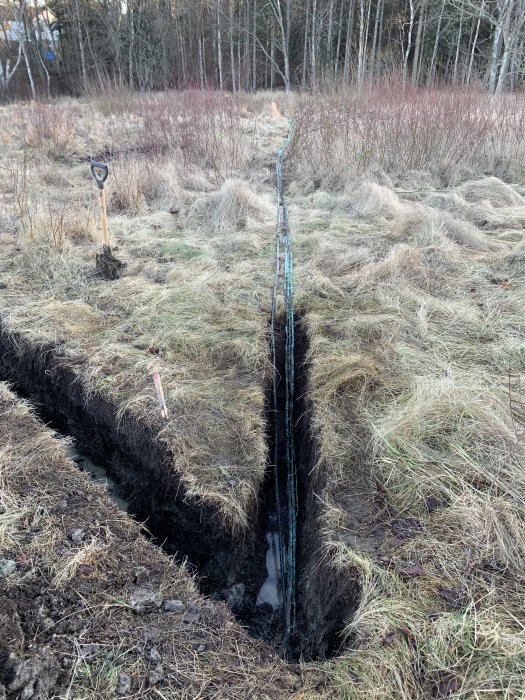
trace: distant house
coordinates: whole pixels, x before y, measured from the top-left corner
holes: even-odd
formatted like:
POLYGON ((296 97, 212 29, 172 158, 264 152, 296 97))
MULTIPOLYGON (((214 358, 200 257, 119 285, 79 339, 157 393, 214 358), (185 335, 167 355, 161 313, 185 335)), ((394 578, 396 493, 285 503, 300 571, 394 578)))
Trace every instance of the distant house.
MULTIPOLYGON (((29 28, 28 44, 34 43, 35 38, 38 43, 44 60, 53 61, 56 59, 54 48, 58 39, 58 32, 53 29, 56 19, 52 12, 47 8, 39 9, 38 16, 33 7, 28 6, 28 13, 33 26, 29 28)), ((17 45, 24 34, 24 28, 22 23, 13 17, 13 12, 12 8, 0 3, 0 51, 2 45, 17 45)))

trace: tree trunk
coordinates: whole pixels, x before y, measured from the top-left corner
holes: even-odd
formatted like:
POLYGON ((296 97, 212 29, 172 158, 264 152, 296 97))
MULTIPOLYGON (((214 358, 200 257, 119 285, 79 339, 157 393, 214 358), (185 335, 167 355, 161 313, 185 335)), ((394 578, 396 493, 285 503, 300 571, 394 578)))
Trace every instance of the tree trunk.
POLYGON ((216 9, 217 9, 216 16, 217 24, 216 28, 217 44, 217 58, 219 81, 219 89, 222 90, 224 89, 223 75, 222 60, 222 48, 221 25, 222 0, 217 0, 216 9))
POLYGON ((332 63, 333 53, 333 24, 334 0, 330 0, 329 11, 328 27, 327 42, 327 50, 326 54, 327 64, 330 67, 332 63))
POLYGON ((237 90, 236 82, 235 61, 234 43, 233 30, 233 0, 229 0, 229 32, 230 54, 231 83, 233 93, 236 94, 237 90))
MULTIPOLYGON (((406 43, 406 47, 403 51, 402 74, 402 80, 404 86, 406 83, 408 72, 408 61, 412 45, 412 39, 415 16, 415 9, 414 0, 409 0, 409 18, 408 33, 406 43)), ((402 28, 402 42, 404 37, 404 25, 402 28)))
POLYGON ((253 33, 252 56, 252 90, 256 92, 257 86, 257 40, 256 42, 257 34, 257 0, 253 0, 253 33))
POLYGON ((204 73, 203 50, 203 39, 202 34, 200 34, 198 40, 199 65, 199 84, 201 89, 203 89, 205 84, 204 77, 204 73))
POLYGON ((341 0, 340 10, 338 31, 337 44, 335 57, 334 70, 334 77, 337 81, 338 71, 339 71, 340 53, 342 37, 343 17, 343 12, 344 4, 341 0))
POLYGON ((480 11, 477 18, 476 27, 473 40, 471 44, 469 62, 466 79, 467 84, 470 84, 471 80, 474 60, 478 40, 482 14, 484 9, 485 1, 486 0, 482 0, 481 5, 480 11))
POLYGON ((383 0, 378 0, 377 2, 374 25, 374 31, 372 49, 370 61, 370 77, 373 79, 375 71, 376 55, 379 32, 380 23, 382 11, 383 4, 383 0))
POLYGON ((307 62, 309 39, 309 32, 308 34, 309 26, 310 0, 307 0, 306 11, 304 26, 304 35, 303 54, 302 77, 302 87, 304 91, 306 89, 307 69, 307 62))
MULTIPOLYGON (((365 74, 367 29, 365 21, 365 9, 366 11, 365 3, 367 0, 359 0, 359 34, 358 57, 357 80, 359 89, 363 86, 365 74)), ((368 0, 368 6, 370 7, 370 0, 368 0)))
POLYGON ((344 66, 343 81, 345 85, 348 85, 350 77, 351 57, 351 52, 353 33, 354 27, 355 5, 356 0, 350 0, 349 7, 347 25, 347 32, 345 50, 345 61, 344 66))
POLYGON ((133 0, 128 1, 128 13, 129 35, 128 60, 128 85, 130 90, 134 90, 134 44, 135 40, 134 15, 133 0))
POLYGON ((19 41, 17 59, 15 63, 11 69, 10 66, 10 60, 6 59, 5 69, 0 59, 0 91, 4 94, 8 92, 9 86, 10 81, 18 68, 20 64, 22 56, 22 51, 21 44, 19 41))
POLYGON ((412 83, 415 87, 418 83, 420 63, 420 57, 422 45, 423 29, 426 11, 426 0, 422 0, 419 13, 419 18, 414 51, 414 55, 412 69, 412 83))
POLYGON ((454 64, 452 81, 455 86, 458 81, 458 67, 460 51, 462 35, 463 25, 463 5, 461 8, 459 24, 457 38, 457 43, 454 64))
POLYGON ((317 0, 313 0, 312 7, 311 37, 311 74, 310 85, 317 85, 317 77, 316 34, 317 5, 317 0))
POLYGON ((491 51, 491 56, 489 72, 489 88, 490 92, 494 93, 497 85, 499 64, 502 40, 502 31, 501 24, 498 23, 495 28, 494 33, 491 51))
MULTIPOLYGON (((48 99, 51 99, 50 83, 51 81, 49 72, 43 58, 42 53, 44 48, 42 27, 40 21, 40 17, 38 4, 35 4, 35 16, 36 28, 32 24, 32 37, 34 41, 39 60, 46 82, 46 91, 48 99), (36 34, 38 29, 38 35, 36 34)), ((47 56, 47 49, 46 54, 47 56)))
POLYGON ((440 40, 441 36, 441 30, 446 0, 442 0, 442 3, 438 23, 431 62, 429 70, 428 79, 429 82, 433 82, 436 65, 437 55, 440 40))
POLYGON ((19 0, 18 13, 18 17, 19 25, 22 29, 22 31, 18 38, 21 48, 31 89, 32 98, 36 99, 36 89, 33 75, 28 52, 27 47, 27 30, 25 14, 26 4, 26 0, 19 0))
POLYGON ((504 7, 505 13, 503 23, 502 33, 504 42, 503 49, 503 54, 497 84, 495 90, 495 94, 501 94, 506 87, 509 77, 509 68, 515 52, 523 36, 525 28, 525 2, 522 0, 506 0, 504 7))
POLYGON ((275 76, 276 52, 275 29, 274 23, 272 21, 271 42, 271 50, 270 54, 271 58, 270 75, 270 87, 272 91, 275 87, 275 76))

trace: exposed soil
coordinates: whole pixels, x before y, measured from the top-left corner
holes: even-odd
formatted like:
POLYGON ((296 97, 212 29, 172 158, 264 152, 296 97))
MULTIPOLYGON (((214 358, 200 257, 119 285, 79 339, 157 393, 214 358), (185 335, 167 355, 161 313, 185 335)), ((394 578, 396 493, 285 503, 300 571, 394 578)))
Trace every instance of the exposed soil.
POLYGON ((327 474, 318 467, 318 445, 310 427, 311 406, 308 400, 308 368, 306 363, 307 341, 306 327, 299 321, 295 331, 296 359, 296 399, 294 403, 294 435, 298 475, 299 517, 301 525, 298 530, 298 611, 298 636, 297 643, 301 654, 308 658, 328 658, 341 652, 348 641, 341 636, 341 632, 352 617, 358 605, 360 592, 357 579, 334 571, 323 557, 325 553, 322 538, 317 524, 322 506, 319 497, 323 492, 327 474))
POLYGON ((266 577, 266 533, 274 527, 276 517, 274 469, 270 466, 256 507, 252 515, 252 526, 240 536, 232 536, 212 508, 189 497, 172 466, 172 456, 149 429, 125 416, 117 422, 114 407, 100 396, 87 395, 75 370, 57 348, 32 346, 22 338, 11 335, 0 326, 0 378, 12 382, 16 391, 34 402, 41 416, 59 432, 74 436, 78 449, 103 466, 119 486, 120 493, 129 503, 129 513, 144 523, 155 541, 180 560, 187 559, 198 575, 201 593, 227 602, 238 619, 253 635, 274 645, 279 652, 290 660, 328 657, 338 652, 342 642, 339 633, 355 609, 359 591, 355 580, 335 574, 323 559, 322 541, 316 525, 320 504, 315 495, 323 491, 323 474, 313 468, 316 463, 316 446, 309 429, 309 408, 306 398, 307 369, 305 365, 306 334, 298 323, 296 345, 297 397, 294 413, 299 491, 298 539, 297 632, 284 646, 282 610, 268 604, 256 605, 257 596, 266 577))
POLYGON ((119 278, 125 265, 123 262, 114 256, 109 246, 105 245, 104 244, 102 253, 96 253, 96 270, 105 280, 115 280, 119 278))
POLYGON ((12 700, 45 700, 51 697, 115 698, 155 696, 157 686, 162 697, 217 697, 225 692, 233 699, 251 697, 259 691, 264 700, 289 697, 302 683, 299 673, 279 660, 269 647, 246 636, 223 603, 202 598, 184 566, 178 566, 159 549, 140 535, 137 523, 118 511, 105 492, 73 467, 64 448, 5 386, 0 384, 0 432, 3 499, 20 504, 29 517, 16 524, 17 508, 9 510, 11 521, 3 535, 0 583, 0 697, 12 700), (6 562, 12 565, 12 572, 5 576, 6 562), (56 575, 67 577, 57 582, 56 575))

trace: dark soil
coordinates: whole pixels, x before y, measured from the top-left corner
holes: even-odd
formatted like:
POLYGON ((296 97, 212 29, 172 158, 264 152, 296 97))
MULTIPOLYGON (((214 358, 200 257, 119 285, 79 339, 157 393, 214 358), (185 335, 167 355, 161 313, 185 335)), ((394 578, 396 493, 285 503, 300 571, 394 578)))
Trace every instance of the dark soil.
MULTIPOLYGON (((11 335, 0 325, 0 379, 12 382, 16 391, 34 403, 40 415, 61 433, 74 436, 79 450, 106 468, 130 504, 129 513, 144 523, 156 542, 179 559, 187 559, 198 575, 201 593, 226 600, 239 621, 255 636, 272 644, 289 660, 330 657, 340 651, 342 643, 340 632, 355 610, 359 594, 358 584, 351 578, 335 573, 323 558, 323 543, 316 524, 321 505, 316 495, 323 491, 323 473, 311 470, 316 462, 316 446, 309 427, 310 409, 305 397, 307 387, 306 334, 298 323, 296 345, 297 389, 295 431, 299 483, 297 612, 299 629, 285 649, 283 642, 283 622, 281 612, 268 605, 255 605, 257 595, 266 577, 266 533, 276 515, 273 467, 269 466, 268 473, 252 518, 253 526, 240 537, 232 537, 214 510, 190 498, 172 466, 172 456, 149 429, 126 416, 117 422, 114 408, 107 400, 84 392, 76 371, 56 348, 32 346, 22 338, 11 335)), ((6 631, 16 643, 16 619, 14 628, 6 631)), ((0 628, 4 618, 0 609, 0 628)))
POLYGON ((114 256, 109 246, 105 245, 104 244, 102 253, 96 253, 96 270, 105 280, 114 280, 119 279, 126 264, 114 256))

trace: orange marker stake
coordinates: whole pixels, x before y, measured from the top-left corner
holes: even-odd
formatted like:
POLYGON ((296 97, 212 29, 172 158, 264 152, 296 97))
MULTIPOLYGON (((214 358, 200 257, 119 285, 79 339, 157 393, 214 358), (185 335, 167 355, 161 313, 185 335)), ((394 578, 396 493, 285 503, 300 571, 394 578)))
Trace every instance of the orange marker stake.
POLYGON ((168 418, 168 411, 161 383, 160 374, 156 371, 153 376, 156 391, 159 402, 162 417, 166 419, 168 418))

